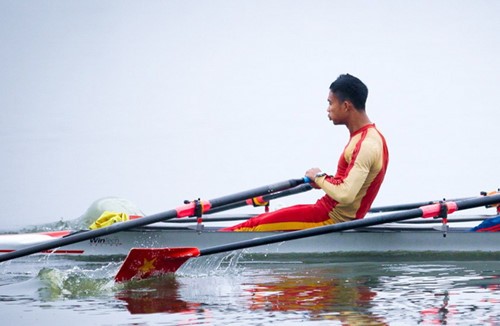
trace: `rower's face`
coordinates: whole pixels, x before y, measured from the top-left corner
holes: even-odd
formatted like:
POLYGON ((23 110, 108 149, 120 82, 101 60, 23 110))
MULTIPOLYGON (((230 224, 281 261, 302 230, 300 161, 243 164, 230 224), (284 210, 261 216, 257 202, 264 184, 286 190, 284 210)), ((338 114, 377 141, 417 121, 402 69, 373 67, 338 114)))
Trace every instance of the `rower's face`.
POLYGON ((340 124, 344 124, 346 119, 347 114, 347 110, 345 106, 345 100, 344 102, 340 102, 340 101, 336 95, 330 91, 329 93, 328 100, 328 106, 327 111, 329 120, 330 120, 336 125, 340 124))

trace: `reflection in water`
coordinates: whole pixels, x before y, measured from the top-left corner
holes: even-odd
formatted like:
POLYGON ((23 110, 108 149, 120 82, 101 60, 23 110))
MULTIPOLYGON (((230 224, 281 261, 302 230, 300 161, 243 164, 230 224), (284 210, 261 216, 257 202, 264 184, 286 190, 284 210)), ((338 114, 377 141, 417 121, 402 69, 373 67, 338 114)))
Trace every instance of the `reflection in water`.
POLYGON ((296 310, 294 311, 305 310, 316 313, 330 311, 335 308, 346 306, 354 306, 367 307, 370 301, 376 294, 367 287, 362 285, 356 286, 357 280, 350 282, 333 278, 329 279, 322 279, 307 277, 301 277, 281 276, 278 278, 265 283, 256 284, 248 291, 252 292, 250 309, 262 309, 278 311, 296 310))
POLYGON ((382 317, 370 314, 371 303, 376 294, 372 289, 378 282, 369 276, 335 277, 335 271, 328 268, 314 268, 309 271, 304 271, 305 266, 269 269, 267 265, 265 270, 234 270, 224 270, 223 275, 205 275, 197 278, 193 275, 171 276, 128 283, 115 297, 127 303, 127 309, 133 314, 166 312, 171 313, 195 313, 204 315, 207 319, 211 308, 230 307, 247 311, 270 311, 303 313, 311 320, 337 320, 343 324, 356 325, 378 325, 385 324, 382 317))
POLYGON ((265 321, 269 313, 279 313, 289 317, 312 321, 321 320, 336 322, 343 325, 384 325, 403 322, 430 324, 445 324, 454 323, 467 317, 478 318, 477 312, 482 310, 487 324, 494 324, 499 321, 494 310, 500 296, 496 268, 485 270, 485 263, 451 263, 426 264, 396 263, 342 263, 334 264, 261 262, 241 263, 230 268, 219 267, 209 274, 205 268, 198 272, 193 268, 185 274, 129 283, 116 294, 117 298, 127 303, 128 310, 133 314, 141 314, 162 312, 187 314, 199 320, 210 321, 218 315, 229 315, 254 316, 265 321))
POLYGON ((336 320, 349 325, 378 325, 385 324, 382 317, 373 315, 369 311, 372 299, 377 295, 371 288, 373 281, 369 276, 358 276, 351 278, 336 277, 331 269, 316 269, 304 275, 303 269, 297 273, 291 271, 283 275, 253 284, 247 291, 252 293, 249 305, 249 309, 255 310, 262 309, 269 311, 291 311, 295 312, 306 311, 311 319, 321 319, 336 320))
POLYGON ((282 261, 273 257, 254 259, 240 259, 236 256, 226 256, 218 260, 212 257, 199 261, 177 275, 116 285, 112 280, 120 263, 78 261, 59 258, 50 260, 28 259, 0 266, 0 303, 10 306, 2 313, 39 320, 39 316, 78 310, 82 317, 74 325, 95 324, 95 316, 121 316, 124 325, 141 320, 146 324, 157 319, 168 324, 214 323, 227 325, 234 324, 252 324, 321 322, 338 325, 461 324, 500 325, 500 260, 459 261, 427 261, 393 260, 377 261, 372 257, 357 257, 358 261, 307 257, 302 260, 297 256, 282 261))
POLYGON ((133 314, 142 314, 164 312, 172 313, 183 312, 192 312, 200 308, 200 304, 187 302, 180 299, 178 294, 179 284, 174 276, 168 274, 167 276, 140 281, 135 281, 129 282, 124 285, 124 289, 116 293, 115 297, 126 302, 128 311, 133 314))
MULTIPOLYGON (((423 309, 421 311, 421 318, 420 323, 430 324, 443 325, 447 324, 447 320, 448 314, 453 313, 453 308, 450 309, 448 306, 449 300, 449 294, 447 290, 442 294, 443 300, 442 298, 442 303, 439 307, 423 309)), ((437 293, 435 297, 438 297, 437 293)))
POLYGON ((389 316, 395 322, 403 317, 393 312, 399 310, 404 312, 405 319, 425 324, 466 324, 497 325, 500 321, 497 306, 491 303, 497 301, 500 296, 498 289, 498 262, 480 261, 464 262, 420 263, 419 264, 403 263, 383 265, 385 274, 379 277, 380 285, 376 290, 378 294, 372 311, 389 316))

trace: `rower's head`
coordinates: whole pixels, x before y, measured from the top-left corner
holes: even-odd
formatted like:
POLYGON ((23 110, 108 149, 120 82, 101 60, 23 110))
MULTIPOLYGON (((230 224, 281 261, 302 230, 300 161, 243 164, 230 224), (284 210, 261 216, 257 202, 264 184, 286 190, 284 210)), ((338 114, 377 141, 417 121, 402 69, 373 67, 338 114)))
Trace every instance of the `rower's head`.
POLYGON ((328 97, 328 109, 327 107, 328 118, 336 125, 346 125, 349 129, 352 132, 370 122, 365 111, 365 105, 368 94, 368 89, 364 83, 359 79, 349 74, 342 74, 330 85, 330 89, 328 97))
POLYGON ((357 110, 365 110, 365 106, 368 94, 368 89, 366 85, 359 79, 349 74, 343 74, 338 77, 330 86, 330 91, 341 103, 345 101, 349 101, 357 110))

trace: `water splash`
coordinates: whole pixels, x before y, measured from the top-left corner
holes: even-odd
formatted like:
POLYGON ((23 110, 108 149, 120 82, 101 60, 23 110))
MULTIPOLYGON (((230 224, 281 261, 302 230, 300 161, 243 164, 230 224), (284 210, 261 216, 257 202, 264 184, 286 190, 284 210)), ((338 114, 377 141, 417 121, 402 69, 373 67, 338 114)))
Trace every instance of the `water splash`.
POLYGON ((74 299, 79 298, 93 297, 105 295, 109 295, 113 290, 115 285, 112 280, 112 276, 116 272, 118 264, 114 263, 110 263, 98 268, 82 268, 78 266, 64 270, 56 268, 51 268, 45 267, 40 270, 37 277, 42 283, 38 290, 41 301, 49 301, 58 300, 62 298, 74 299))
POLYGON ((242 267, 238 265, 239 260, 243 257, 242 251, 233 251, 233 252, 204 256, 191 259, 184 263, 178 271, 177 269, 176 275, 180 276, 189 277, 196 276, 194 277, 216 275, 225 275, 229 274, 234 275, 239 273, 242 271, 242 267))

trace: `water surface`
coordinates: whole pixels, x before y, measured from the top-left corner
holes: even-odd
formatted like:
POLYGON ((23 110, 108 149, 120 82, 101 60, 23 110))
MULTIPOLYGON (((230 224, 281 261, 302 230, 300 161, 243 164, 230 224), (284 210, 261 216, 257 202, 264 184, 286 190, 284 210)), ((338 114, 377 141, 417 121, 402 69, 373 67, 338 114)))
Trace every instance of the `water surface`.
POLYGON ((375 255, 316 255, 305 257, 298 255, 267 255, 232 254, 197 258, 188 262, 175 274, 148 280, 117 284, 113 282, 113 276, 119 268, 122 257, 99 257, 89 260, 59 257, 29 257, 0 264, 0 307, 5 322, 16 324, 53 324, 54 320, 75 325, 150 325, 155 324, 172 325, 224 324, 229 325, 259 325, 273 323, 345 324, 349 325, 440 324, 495 325, 500 323, 500 285, 499 274, 500 262, 497 257, 487 255, 450 257, 441 255, 405 254, 387 256, 375 255))

